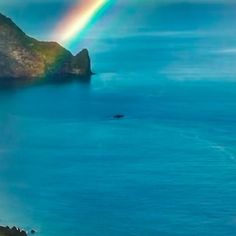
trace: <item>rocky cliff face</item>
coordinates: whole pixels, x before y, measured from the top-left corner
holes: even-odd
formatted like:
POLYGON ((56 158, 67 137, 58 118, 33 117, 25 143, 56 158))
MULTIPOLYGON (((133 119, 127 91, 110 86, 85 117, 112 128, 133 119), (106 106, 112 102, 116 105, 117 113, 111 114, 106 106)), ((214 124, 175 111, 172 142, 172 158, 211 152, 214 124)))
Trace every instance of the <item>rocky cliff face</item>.
POLYGON ((0 79, 12 78, 17 79, 36 79, 48 77, 61 77, 65 75, 70 76, 74 76, 79 78, 84 77, 89 77, 91 74, 91 68, 89 55, 86 49, 83 50, 75 56, 74 56, 67 50, 55 42, 42 42, 28 36, 17 26, 11 20, 0 13, 0 79))
POLYGON ((22 230, 15 227, 11 228, 7 227, 4 227, 0 226, 0 236, 27 236, 26 232, 22 230))

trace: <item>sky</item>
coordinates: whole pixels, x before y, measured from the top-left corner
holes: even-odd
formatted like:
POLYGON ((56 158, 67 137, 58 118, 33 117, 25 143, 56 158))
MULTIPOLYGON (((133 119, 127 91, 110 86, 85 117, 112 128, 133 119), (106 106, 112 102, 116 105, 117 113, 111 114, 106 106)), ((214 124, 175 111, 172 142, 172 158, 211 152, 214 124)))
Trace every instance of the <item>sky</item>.
MULTIPOLYGON (((76 39, 73 45, 62 45, 68 49, 74 54, 78 53, 82 48, 88 48, 93 61, 95 62, 98 54, 108 55, 110 51, 115 52, 119 55, 128 49, 132 51, 131 55, 134 55, 133 60, 142 60, 142 56, 135 57, 145 51, 146 47, 152 47, 146 43, 151 41, 157 48, 160 42, 165 41, 170 43, 170 48, 166 49, 169 53, 174 45, 184 48, 183 52, 179 54, 177 58, 173 59, 173 55, 169 55, 173 60, 172 64, 165 69, 168 73, 171 71, 175 74, 192 74, 194 72, 197 77, 203 71, 207 74, 215 78, 215 73, 221 69, 223 76, 226 72, 234 76, 236 67, 231 58, 236 55, 236 29, 235 25, 236 19, 236 2, 229 0, 130 0, 112 0, 114 4, 110 7, 88 28, 84 34, 76 39), (184 45, 189 42, 188 50, 194 51, 195 58, 200 58, 201 65, 196 66, 191 64, 192 58, 192 53, 190 59, 184 45), (120 48, 128 42, 129 48, 120 48), (195 66, 195 71, 191 68, 195 66)), ((29 35, 40 40, 49 41, 58 41, 60 37, 56 31, 58 24, 60 24, 68 13, 79 1, 69 0, 0 0, 0 12, 8 16, 13 19, 15 23, 29 35)))
MULTIPOLYGON (((93 25, 89 27, 83 37, 96 40, 102 38, 128 37, 139 34, 170 34, 182 32, 202 32, 211 31, 211 29, 227 30, 233 27, 232 22, 236 22, 234 1, 230 0, 116 0, 110 9, 106 10, 93 25), (224 13, 227 12, 227 18, 224 13), (226 7, 226 11, 222 10, 226 7)), ((6 1, 0 1, 0 12, 12 18, 27 34, 41 40, 51 40, 56 41, 60 37, 55 30, 59 24, 68 12, 79 0, 8 0, 6 1)))

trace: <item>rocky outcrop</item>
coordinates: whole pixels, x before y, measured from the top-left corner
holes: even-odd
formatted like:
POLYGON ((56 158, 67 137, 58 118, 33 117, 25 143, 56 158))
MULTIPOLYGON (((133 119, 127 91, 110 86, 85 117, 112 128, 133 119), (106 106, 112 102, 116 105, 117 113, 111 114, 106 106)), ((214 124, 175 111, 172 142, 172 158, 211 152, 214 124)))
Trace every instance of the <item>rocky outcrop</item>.
POLYGON ((0 236, 27 236, 27 233, 23 230, 19 229, 15 227, 12 228, 8 227, 4 227, 0 226, 0 236))
POLYGON ((42 42, 28 36, 9 18, 1 14, 0 15, 0 80, 9 78, 14 79, 31 79, 54 78, 66 76, 72 76, 78 78, 83 78, 88 77, 92 74, 89 54, 87 49, 83 50, 75 56, 70 52, 55 42, 42 42))
POLYGON ((113 118, 116 119, 120 119, 125 118, 125 115, 121 114, 120 114, 113 115, 113 118))

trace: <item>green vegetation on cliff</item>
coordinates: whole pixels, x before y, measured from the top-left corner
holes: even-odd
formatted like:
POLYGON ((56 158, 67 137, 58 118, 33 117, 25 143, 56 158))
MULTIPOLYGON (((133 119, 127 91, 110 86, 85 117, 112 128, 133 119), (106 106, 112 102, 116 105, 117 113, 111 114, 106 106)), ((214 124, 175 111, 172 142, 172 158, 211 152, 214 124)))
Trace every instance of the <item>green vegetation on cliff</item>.
POLYGON ((75 56, 56 42, 45 42, 39 41, 28 36, 10 19, 0 13, 0 78, 31 79, 36 79, 48 77, 66 76, 85 77, 89 77, 91 74, 91 68, 89 54, 87 49, 83 50, 75 56))

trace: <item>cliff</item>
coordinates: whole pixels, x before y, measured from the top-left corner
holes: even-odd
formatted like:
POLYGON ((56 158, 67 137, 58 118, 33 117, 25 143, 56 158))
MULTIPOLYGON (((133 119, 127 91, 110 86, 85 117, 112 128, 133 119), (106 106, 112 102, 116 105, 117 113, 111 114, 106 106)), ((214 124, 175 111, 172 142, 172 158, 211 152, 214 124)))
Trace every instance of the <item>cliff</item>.
POLYGON ((9 78, 14 79, 31 79, 54 78, 66 76, 72 76, 77 78, 88 77, 92 74, 89 55, 87 48, 83 50, 75 56, 70 52, 55 42, 42 42, 28 36, 10 19, 0 13, 0 80, 9 78))
POLYGON ((22 230, 15 227, 11 228, 7 227, 4 227, 0 226, 0 236, 27 236, 26 232, 22 230))

